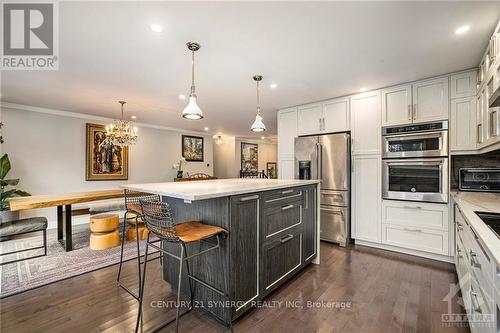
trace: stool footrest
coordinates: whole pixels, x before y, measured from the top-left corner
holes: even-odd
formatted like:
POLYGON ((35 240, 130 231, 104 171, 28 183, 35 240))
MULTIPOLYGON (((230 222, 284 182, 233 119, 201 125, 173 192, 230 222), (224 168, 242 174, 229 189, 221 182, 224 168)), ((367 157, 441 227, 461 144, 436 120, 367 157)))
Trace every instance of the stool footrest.
POLYGON ((201 284, 215 292, 222 296, 228 296, 224 292, 217 288, 216 288, 200 279, 192 275, 188 274, 187 276, 193 280, 201 284))

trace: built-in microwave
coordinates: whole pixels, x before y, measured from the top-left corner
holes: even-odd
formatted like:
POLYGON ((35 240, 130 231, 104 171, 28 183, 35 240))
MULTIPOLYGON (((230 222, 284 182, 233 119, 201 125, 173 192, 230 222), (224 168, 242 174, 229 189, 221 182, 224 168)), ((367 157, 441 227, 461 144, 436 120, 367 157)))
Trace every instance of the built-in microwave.
POLYGON ((409 158, 432 157, 441 157, 448 156, 448 122, 445 121, 431 123, 407 125, 391 127, 384 127, 382 130, 382 135, 383 158, 409 158))
POLYGON ((444 203, 448 203, 448 158, 444 158, 398 159, 387 159, 383 160, 383 169, 382 198, 387 199, 444 203))

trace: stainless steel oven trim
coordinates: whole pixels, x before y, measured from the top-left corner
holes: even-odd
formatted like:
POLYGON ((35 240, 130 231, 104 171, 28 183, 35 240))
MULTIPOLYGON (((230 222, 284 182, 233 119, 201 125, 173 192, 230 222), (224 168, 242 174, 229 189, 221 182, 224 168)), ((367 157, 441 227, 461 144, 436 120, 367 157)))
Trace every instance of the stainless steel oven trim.
POLYGON ((444 157, 445 158, 407 159, 398 159, 382 160, 382 166, 383 170, 382 195, 382 199, 392 199, 410 201, 435 202, 436 203, 447 203, 448 201, 449 190, 448 185, 448 158, 444 157), (417 193, 390 191, 389 188, 389 165, 439 165, 441 178, 440 187, 440 193, 416 192, 417 193))
POLYGON ((383 136, 382 139, 383 154, 382 158, 407 158, 430 157, 443 157, 448 156, 448 131, 444 130, 445 131, 437 131, 431 132, 410 134, 408 133, 399 134, 383 136), (388 146, 391 139, 397 139, 397 141, 401 141, 412 140, 423 138, 438 138, 440 145, 440 149, 436 150, 419 151, 393 152, 388 152, 388 146))

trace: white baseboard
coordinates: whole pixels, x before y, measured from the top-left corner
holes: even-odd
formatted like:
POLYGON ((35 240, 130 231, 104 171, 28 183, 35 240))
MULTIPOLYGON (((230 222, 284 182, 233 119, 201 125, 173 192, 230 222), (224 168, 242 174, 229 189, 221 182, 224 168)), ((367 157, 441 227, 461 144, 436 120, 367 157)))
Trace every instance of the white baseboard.
POLYGON ((410 249, 402 248, 394 246, 389 245, 370 242, 369 241, 355 240, 355 245, 361 245, 390 251, 395 252, 407 254, 420 257, 431 259, 444 262, 450 263, 454 263, 454 257, 450 256, 446 256, 442 255, 419 251, 410 249))

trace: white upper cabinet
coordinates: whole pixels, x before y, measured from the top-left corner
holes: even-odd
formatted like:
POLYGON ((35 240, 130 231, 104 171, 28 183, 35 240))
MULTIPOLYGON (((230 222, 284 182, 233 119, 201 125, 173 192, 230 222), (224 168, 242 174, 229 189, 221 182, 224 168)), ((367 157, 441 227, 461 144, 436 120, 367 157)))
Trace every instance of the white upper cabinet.
POLYGON ((423 122, 448 119, 449 102, 448 87, 448 77, 442 77, 440 78, 420 81, 413 84, 413 122, 423 122))
POLYGON ((321 131, 322 127, 323 109, 321 103, 311 104, 298 107, 297 115, 298 119, 298 123, 297 123, 299 135, 306 135, 319 133, 321 131))
POLYGON ((380 91, 374 91, 351 96, 351 120, 352 140, 353 140, 351 149, 353 154, 381 154, 381 106, 380 91))
POLYGON ((278 126, 278 158, 294 158, 294 146, 295 138, 297 135, 297 108, 294 107, 292 108, 285 109, 278 111, 278 120, 277 118, 278 126))
POLYGON ((476 149, 477 136, 476 131, 476 99, 475 95, 470 97, 465 97, 451 100, 450 126, 449 130, 450 136, 450 151, 461 151, 465 150, 468 151, 476 149))
POLYGON ((478 71, 475 70, 467 72, 451 75, 450 80, 450 99, 458 98, 474 96, 476 95, 477 72, 478 71))
POLYGON ((317 103, 300 106, 298 108, 298 135, 305 135, 320 134, 345 131, 349 130, 349 98, 339 98, 337 99, 329 100, 321 103, 317 103))
POLYGON ((403 85, 399 86, 393 87, 382 90, 381 94, 382 98, 382 126, 404 124, 411 123, 412 119, 411 110, 412 99, 411 97, 412 89, 411 85, 403 85))
POLYGON ((346 131, 350 129, 349 122, 350 124, 349 107, 349 98, 337 98, 339 99, 330 100, 323 103, 323 131, 327 133, 336 132, 346 131))

